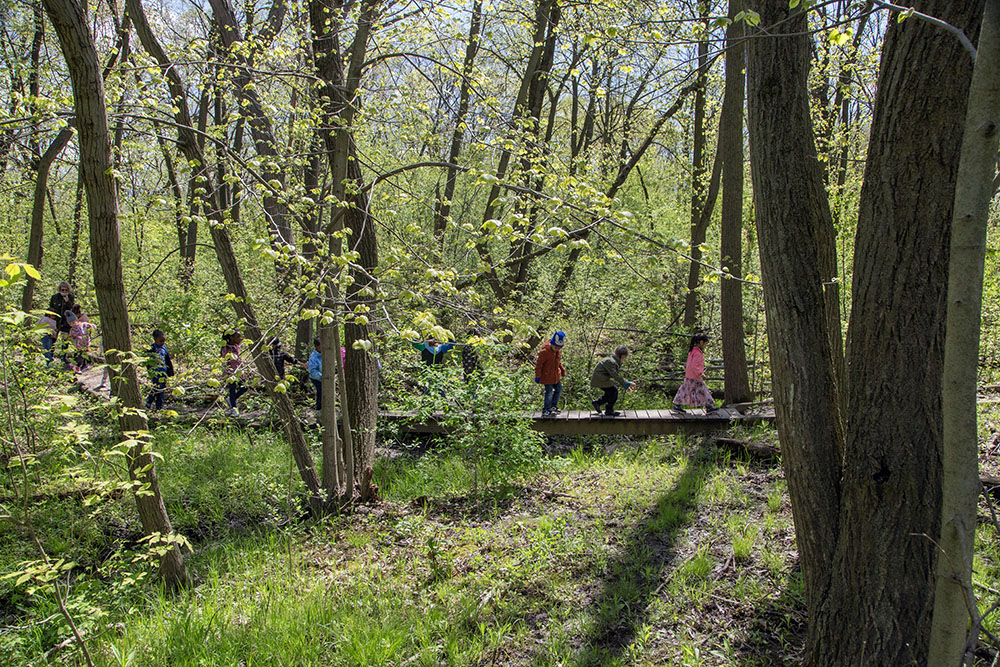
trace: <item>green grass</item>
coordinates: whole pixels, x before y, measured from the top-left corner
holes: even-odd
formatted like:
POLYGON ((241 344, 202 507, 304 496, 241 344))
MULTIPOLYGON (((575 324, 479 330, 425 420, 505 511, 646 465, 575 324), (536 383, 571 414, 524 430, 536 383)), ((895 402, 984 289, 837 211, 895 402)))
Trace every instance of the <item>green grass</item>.
MULTIPOLYGON (((353 514, 313 522, 297 520, 298 479, 289 476, 288 452, 276 434, 198 431, 192 434, 162 434, 157 440, 164 493, 176 525, 192 536, 196 553, 187 558, 196 584, 172 597, 145 579, 122 585, 127 572, 140 573, 142 567, 124 562, 104 580, 80 573, 69 597, 100 665, 443 665, 514 664, 537 665, 725 664, 787 660, 801 643, 800 626, 768 631, 786 634, 787 655, 777 657, 757 622, 776 612, 800 614, 790 560, 770 543, 787 544, 792 528, 786 500, 772 509, 770 495, 783 493, 778 470, 735 464, 695 441, 666 439, 632 442, 592 439, 546 462, 541 472, 489 492, 472 492, 472 475, 459 457, 431 453, 380 459, 375 475, 386 501, 353 514), (704 620, 718 613, 718 600, 725 600, 738 619, 721 628, 704 620), (762 477, 769 486, 765 497, 756 489, 762 477)), ((31 661, 69 636, 49 592, 12 589, 5 623, 34 629, 0 635, 0 661, 31 661)), ((72 529, 46 525, 45 533, 95 562, 104 534, 92 526, 111 521, 126 533, 137 528, 130 503, 106 503, 90 518, 65 502, 58 511, 72 529)), ((74 661, 71 644, 55 657, 74 661)))

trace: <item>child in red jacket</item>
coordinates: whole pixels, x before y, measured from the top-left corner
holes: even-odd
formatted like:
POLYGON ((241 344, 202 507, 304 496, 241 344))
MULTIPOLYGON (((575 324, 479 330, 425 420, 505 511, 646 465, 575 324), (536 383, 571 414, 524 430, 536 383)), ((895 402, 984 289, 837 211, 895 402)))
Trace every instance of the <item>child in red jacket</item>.
POLYGON ((546 417, 554 416, 562 412, 557 407, 562 388, 561 380, 565 375, 565 369, 561 363, 561 350, 565 343, 565 333, 561 331, 556 331, 551 338, 543 347, 538 355, 535 367, 535 382, 545 385, 544 401, 542 415, 546 417))

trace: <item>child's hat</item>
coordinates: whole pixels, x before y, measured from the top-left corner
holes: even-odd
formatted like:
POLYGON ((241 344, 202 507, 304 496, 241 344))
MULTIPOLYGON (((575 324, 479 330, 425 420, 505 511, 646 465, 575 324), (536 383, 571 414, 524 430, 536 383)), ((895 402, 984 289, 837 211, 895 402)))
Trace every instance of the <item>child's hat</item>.
POLYGON ((551 345, 556 347, 560 347, 564 346, 565 342, 566 334, 562 331, 556 331, 550 340, 551 345))
POLYGON ((78 317, 71 311, 66 311, 63 316, 67 323, 72 323, 77 321, 78 317))

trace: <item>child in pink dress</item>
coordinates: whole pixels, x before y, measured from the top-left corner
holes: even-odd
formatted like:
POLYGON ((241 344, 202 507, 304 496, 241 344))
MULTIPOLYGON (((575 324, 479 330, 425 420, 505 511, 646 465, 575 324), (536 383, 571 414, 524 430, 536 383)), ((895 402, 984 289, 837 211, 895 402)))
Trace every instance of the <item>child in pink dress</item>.
POLYGON ((91 331, 97 328, 85 319, 79 318, 76 314, 71 311, 64 312, 65 321, 70 325, 69 335, 76 350, 74 370, 79 371, 85 370, 89 365, 89 352, 91 331))
POLYGON ((706 334, 697 334, 692 337, 685 369, 685 378, 673 400, 673 411, 678 412, 684 412, 682 405, 700 407, 704 406, 709 414, 719 409, 714 406, 714 400, 704 380, 705 363, 704 358, 704 349, 709 339, 706 334))

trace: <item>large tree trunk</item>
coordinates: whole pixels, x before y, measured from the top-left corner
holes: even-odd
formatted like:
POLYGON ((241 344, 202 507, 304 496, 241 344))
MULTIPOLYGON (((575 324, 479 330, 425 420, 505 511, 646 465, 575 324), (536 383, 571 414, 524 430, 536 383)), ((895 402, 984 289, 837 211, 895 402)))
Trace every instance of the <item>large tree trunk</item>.
MULTIPOLYGON (((153 460, 148 450, 146 437, 139 435, 147 430, 135 363, 130 362, 132 348, 128 313, 125 299, 118 215, 118 198, 112 170, 111 146, 106 113, 103 81, 93 38, 89 30, 84 8, 74 0, 45 0, 45 8, 57 33, 71 76, 79 134, 81 171, 87 193, 94 280, 105 344, 112 370, 111 380, 123 409, 119 421, 122 432, 140 442, 127 450, 130 475, 137 485, 135 497, 140 519, 146 535, 160 534, 166 541, 175 537, 162 500, 153 460)), ((187 573, 178 543, 167 543, 167 549, 160 559, 160 570, 165 583, 172 588, 187 582, 187 573)))
POLYGON ((752 171, 777 421, 781 441, 809 613, 815 615, 828 582, 838 530, 842 430, 837 412, 834 376, 835 351, 831 347, 825 308, 824 285, 836 271, 828 264, 835 255, 830 214, 810 120, 807 80, 810 47, 806 14, 801 8, 790 10, 788 0, 768 0, 755 6, 761 14, 760 32, 748 43, 748 122, 752 171))
MULTIPOLYGON (((828 208, 811 133, 806 87, 808 48, 805 17, 783 0, 771 0, 761 5, 761 34, 751 43, 749 73, 751 151, 777 410, 810 615, 806 664, 925 664, 940 510, 941 460, 941 388, 947 258, 941 250, 948 242, 960 138, 971 65, 960 43, 927 21, 888 21, 858 225, 846 389, 849 402, 842 457, 838 452, 838 327, 829 283, 836 274, 828 208)), ((982 4, 936 0, 916 8, 976 35, 982 4)))
MULTIPOLYGON (((44 153, 37 161, 35 170, 36 176, 29 239, 27 262, 41 272, 44 247, 43 237, 44 233, 44 212, 47 193, 47 183, 52 163, 65 147, 73 136, 73 130, 69 127, 65 127, 57 135, 44 153)), ((21 310, 27 312, 32 310, 34 292, 36 284, 35 279, 29 276, 25 285, 22 295, 21 310)))
MULTIPOLYGON (((811 650, 827 664, 843 664, 863 654, 874 664, 923 664, 927 656, 936 550, 931 537, 938 536, 941 510, 941 390, 949 242, 957 169, 972 62, 959 41, 927 21, 890 19, 886 34, 857 227, 848 357, 848 416, 839 543, 833 569, 833 582, 816 622, 818 641, 811 650), (856 632, 844 633, 843 618, 865 619, 856 632)), ((917 4, 917 10, 944 20, 976 37, 983 9, 982 1, 933 0, 917 4)))
MULTIPOLYGON (((743 22, 735 21, 728 26, 725 68, 725 90, 719 130, 719 149, 716 160, 722 160, 723 166, 722 181, 720 265, 731 278, 724 277, 721 283, 721 314, 725 399, 727 403, 743 402, 751 399, 747 369, 742 294, 742 244, 744 166, 743 145, 743 122, 745 49, 743 43, 743 22)), ((731 19, 742 10, 743 0, 730 0, 729 14, 731 19)))
POLYGON ((970 91, 955 194, 948 283, 942 402, 942 519, 938 557, 928 664, 958 664, 966 647, 975 650, 978 627, 966 641, 970 620, 968 603, 973 597, 971 577, 979 490, 977 412, 977 378, 987 229, 1000 130, 1000 0, 987 0, 970 91))

